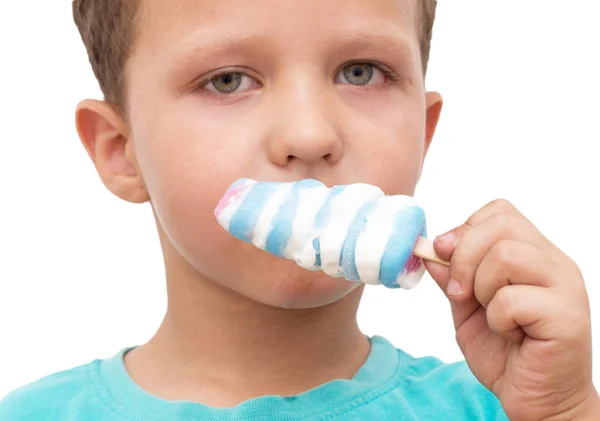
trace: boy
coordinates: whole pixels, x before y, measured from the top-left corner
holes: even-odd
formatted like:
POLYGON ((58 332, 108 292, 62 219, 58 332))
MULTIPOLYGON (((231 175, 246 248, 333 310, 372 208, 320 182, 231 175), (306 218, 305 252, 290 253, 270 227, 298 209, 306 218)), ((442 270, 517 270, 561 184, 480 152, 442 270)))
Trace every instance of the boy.
POLYGON ((589 306, 582 276, 574 263, 544 237, 509 203, 497 200, 474 213, 465 224, 436 239, 436 252, 451 263, 450 268, 428 263, 429 272, 451 300, 458 341, 468 364, 444 364, 433 358, 413 359, 382 338, 365 338, 358 329, 355 317, 363 288, 354 283, 307 271, 232 238, 220 228, 211 213, 223 192, 237 178, 290 181, 313 177, 329 185, 362 182, 378 185, 388 194, 413 194, 443 105, 439 94, 425 91, 424 80, 436 2, 428 0, 253 0, 137 0, 75 0, 74 14, 106 101, 84 100, 77 109, 77 128, 82 141, 107 188, 124 201, 152 204, 163 251, 167 276, 168 311, 158 333, 145 345, 121 351, 113 358, 58 373, 11 393, 0 405, 0 420, 432 420, 593 420, 600 414, 600 400, 591 380, 591 345, 589 306))

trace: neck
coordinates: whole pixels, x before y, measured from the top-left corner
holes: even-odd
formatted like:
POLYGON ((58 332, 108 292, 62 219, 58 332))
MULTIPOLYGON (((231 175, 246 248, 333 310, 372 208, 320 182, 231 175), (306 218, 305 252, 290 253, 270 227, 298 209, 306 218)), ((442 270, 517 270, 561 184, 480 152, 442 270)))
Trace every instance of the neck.
POLYGON ((320 308, 297 310, 288 310, 270 307, 248 299, 205 278, 184 264, 174 265, 167 263, 168 310, 163 322, 156 334, 148 343, 128 353, 125 362, 131 377, 148 392, 166 399, 195 401, 218 407, 229 407, 258 396, 271 395, 292 396, 306 391, 332 380, 352 378, 364 362, 369 352, 369 343, 357 326, 356 315, 362 291, 359 287, 341 300, 320 308))

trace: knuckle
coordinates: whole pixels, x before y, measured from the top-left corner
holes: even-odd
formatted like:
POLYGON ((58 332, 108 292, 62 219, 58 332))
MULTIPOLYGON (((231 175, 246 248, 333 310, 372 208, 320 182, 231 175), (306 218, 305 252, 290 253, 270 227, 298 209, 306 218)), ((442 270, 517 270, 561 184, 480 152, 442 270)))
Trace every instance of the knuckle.
POLYGON ((490 216, 486 222, 487 227, 495 231, 499 238, 516 238, 521 236, 520 234, 525 228, 523 221, 514 214, 506 213, 497 213, 490 216))
POLYGON ((511 202, 506 199, 502 198, 498 199, 496 199, 492 201, 488 204, 488 207, 495 210, 495 212, 500 213, 501 213, 508 212, 506 213, 514 212, 516 208, 515 207, 511 202))
POLYGON ((479 213, 472 214, 465 222, 463 226, 464 226, 468 228, 472 228, 477 225, 478 220, 482 218, 479 217, 479 213))
POLYGON ((583 281, 583 274, 580 267, 574 259, 568 256, 566 256, 566 268, 568 272, 573 274, 573 276, 583 281))
POLYGON ((488 218, 490 222, 491 222, 495 225, 497 225, 503 227, 508 227, 513 219, 513 217, 511 214, 502 212, 503 213, 496 213, 492 215, 488 218))
POLYGON ((516 254, 515 249, 515 243, 511 241, 507 240, 501 240, 493 246, 490 251, 490 255, 493 261, 499 266, 505 266, 509 265, 515 261, 516 254))
POLYGON ((472 227, 476 226, 481 222, 497 214, 501 214, 516 215, 521 214, 512 203, 505 199, 496 199, 490 202, 489 202, 478 211, 469 218, 464 224, 472 227))
MULTIPOLYGON (((567 256, 565 266, 565 272, 569 278, 569 282, 570 286, 574 288, 574 290, 582 296, 589 300, 586 283, 584 279, 584 276, 578 264, 571 258, 567 256)), ((557 261, 556 268, 560 267, 557 261)))
POLYGON ((514 295, 512 289, 506 286, 499 289, 496 293, 493 300, 498 310, 503 313, 507 313, 512 309, 514 301, 514 295))

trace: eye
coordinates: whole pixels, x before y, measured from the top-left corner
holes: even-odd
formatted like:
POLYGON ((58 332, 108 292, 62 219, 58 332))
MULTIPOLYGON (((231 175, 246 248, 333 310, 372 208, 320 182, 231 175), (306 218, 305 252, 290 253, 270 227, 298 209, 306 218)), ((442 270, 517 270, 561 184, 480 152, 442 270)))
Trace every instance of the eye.
POLYGON ((220 94, 227 94, 238 93, 257 88, 259 84, 253 78, 242 72, 230 71, 225 72, 213 76, 208 80, 204 87, 207 91, 220 94))
POLYGON ((336 82, 349 84, 357 86, 377 84, 386 82, 386 74, 374 65, 370 63, 353 63, 345 66, 336 77, 336 82))

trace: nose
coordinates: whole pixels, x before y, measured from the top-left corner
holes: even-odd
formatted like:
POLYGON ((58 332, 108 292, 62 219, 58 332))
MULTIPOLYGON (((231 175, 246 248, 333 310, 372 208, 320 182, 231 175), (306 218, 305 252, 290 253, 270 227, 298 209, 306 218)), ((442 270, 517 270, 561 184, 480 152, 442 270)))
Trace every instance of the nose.
POLYGON ((280 166, 285 166, 296 160, 308 165, 314 165, 320 162, 325 162, 331 165, 336 163, 342 155, 343 149, 343 142, 340 135, 341 131, 336 128, 336 122, 334 114, 334 98, 328 97, 325 89, 315 89, 314 85, 308 88, 309 83, 305 84, 296 83, 292 89, 286 91, 286 95, 282 95, 282 99, 273 104, 273 111, 275 124, 267 140, 267 147, 270 160, 280 166))

